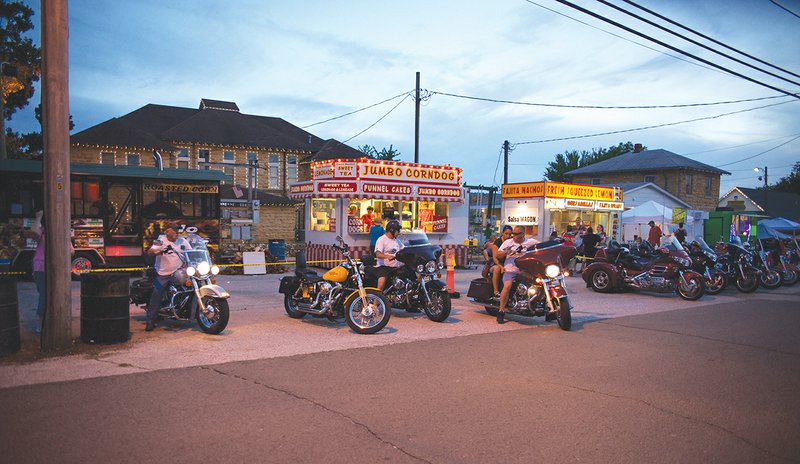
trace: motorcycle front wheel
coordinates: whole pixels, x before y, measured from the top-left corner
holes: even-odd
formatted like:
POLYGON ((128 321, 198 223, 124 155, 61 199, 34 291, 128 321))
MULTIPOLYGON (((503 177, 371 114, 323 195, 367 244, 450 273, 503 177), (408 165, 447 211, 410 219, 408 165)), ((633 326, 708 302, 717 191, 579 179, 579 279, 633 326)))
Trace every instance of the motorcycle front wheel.
POLYGON ((697 276, 685 277, 680 277, 679 275, 677 285, 677 291, 680 297, 689 301, 695 301, 704 295, 704 286, 703 279, 697 276))
POLYGON ((442 322, 449 317, 451 310, 451 298, 449 294, 446 290, 441 291, 433 291, 429 292, 430 304, 425 307, 424 310, 427 316, 431 321, 438 322, 442 322))
POLYGON ((390 306, 385 296, 380 291, 366 288, 365 293, 366 306, 357 292, 345 301, 344 306, 345 317, 348 325, 354 332, 361 334, 372 334, 378 332, 386 326, 391 316, 390 306))
POLYGON ((753 272, 749 272, 742 278, 739 274, 735 281, 735 285, 740 292, 747 293, 752 293, 758 288, 759 284, 759 278, 757 274, 753 272))
POLYGON ((762 271, 762 274, 760 276, 760 282, 762 286, 768 289, 776 289, 780 287, 782 283, 782 279, 781 274, 774 270, 768 271, 762 271))
POLYGON ((207 317, 198 307, 196 318, 200 328, 204 332, 210 334, 218 334, 224 330, 229 320, 229 306, 226 299, 207 296, 203 298, 203 302, 209 313, 207 317))
POLYGON ((562 330, 569 331, 571 328, 572 319, 571 318, 571 312, 569 308, 568 297, 565 296, 561 298, 553 298, 552 303, 556 309, 556 316, 557 322, 559 326, 562 330))
POLYGON ((722 292, 727 286, 727 277, 724 273, 719 271, 716 271, 711 274, 711 278, 704 281, 705 287, 705 292, 711 295, 716 295, 722 292))
POLYGON ((783 272, 782 279, 782 284, 786 286, 792 286, 797 283, 798 279, 800 279, 800 275, 795 270, 788 269, 783 272))

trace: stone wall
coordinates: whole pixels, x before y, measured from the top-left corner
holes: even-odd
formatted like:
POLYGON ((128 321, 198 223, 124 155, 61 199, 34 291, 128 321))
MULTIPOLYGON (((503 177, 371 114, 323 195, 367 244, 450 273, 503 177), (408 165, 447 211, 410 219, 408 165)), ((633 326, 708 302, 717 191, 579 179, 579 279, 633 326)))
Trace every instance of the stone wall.
POLYGON ((281 239, 287 242, 293 242, 295 237, 295 226, 297 215, 295 206, 284 206, 269 205, 265 206, 261 206, 259 211, 260 217, 260 221, 258 227, 254 227, 253 234, 253 242, 266 243, 271 239, 281 239))

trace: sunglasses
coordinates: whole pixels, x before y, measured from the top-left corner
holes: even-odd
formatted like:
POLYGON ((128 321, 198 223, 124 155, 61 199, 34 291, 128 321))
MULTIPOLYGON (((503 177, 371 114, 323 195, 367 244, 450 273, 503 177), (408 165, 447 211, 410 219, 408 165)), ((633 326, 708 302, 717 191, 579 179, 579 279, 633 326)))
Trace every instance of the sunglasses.
POLYGON ((516 235, 514 236, 520 235, 524 235, 524 232, 512 232, 512 235, 516 235))

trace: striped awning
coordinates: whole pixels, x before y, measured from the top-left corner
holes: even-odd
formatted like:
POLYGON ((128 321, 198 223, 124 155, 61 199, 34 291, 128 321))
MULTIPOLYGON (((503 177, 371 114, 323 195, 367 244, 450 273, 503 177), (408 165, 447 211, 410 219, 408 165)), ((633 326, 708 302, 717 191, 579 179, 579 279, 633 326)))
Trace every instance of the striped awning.
POLYGON ((365 181, 340 181, 316 180, 291 184, 289 197, 293 199, 318 198, 349 198, 414 201, 458 202, 462 203, 466 200, 464 188, 455 186, 417 185, 406 183, 400 183, 365 181))

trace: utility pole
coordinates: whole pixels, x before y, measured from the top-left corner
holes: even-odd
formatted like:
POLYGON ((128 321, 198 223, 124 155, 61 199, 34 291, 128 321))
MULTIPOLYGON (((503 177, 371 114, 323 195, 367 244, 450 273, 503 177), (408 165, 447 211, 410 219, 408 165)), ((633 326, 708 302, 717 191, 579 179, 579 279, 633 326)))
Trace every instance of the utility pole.
POLYGON ((40 348, 44 351, 70 348, 72 341, 70 239, 70 212, 69 114, 68 97, 68 25, 67 0, 42 0, 42 126, 44 145, 43 174, 46 229, 45 234, 45 258, 46 304, 40 348))
POLYGON ((506 140, 503 145, 504 155, 504 184, 509 182, 508 181, 508 164, 509 146, 509 142, 506 140))
POLYGON ((415 110, 415 147, 414 162, 419 164, 419 133, 420 111, 420 72, 416 72, 416 87, 415 110))

